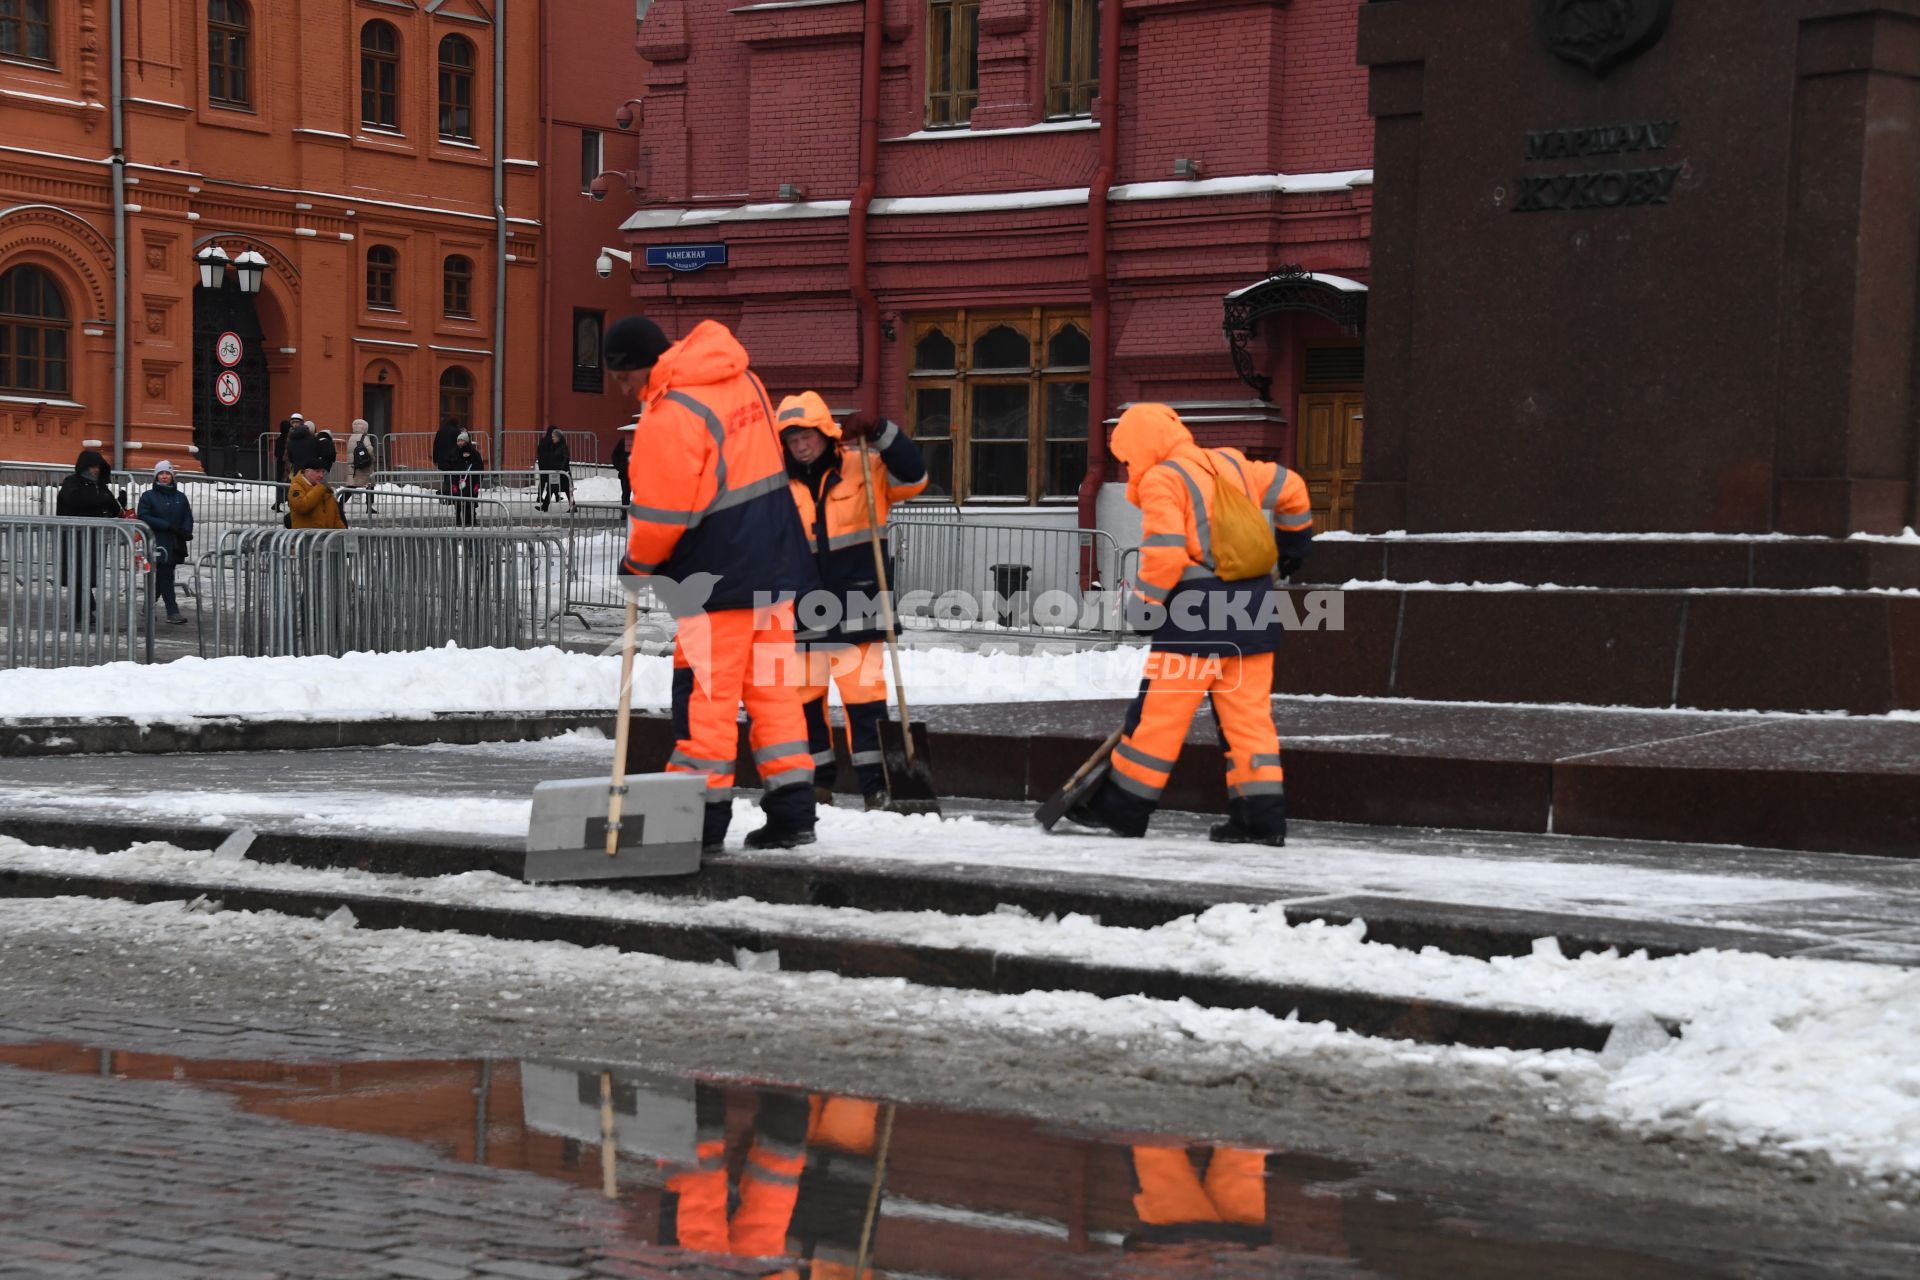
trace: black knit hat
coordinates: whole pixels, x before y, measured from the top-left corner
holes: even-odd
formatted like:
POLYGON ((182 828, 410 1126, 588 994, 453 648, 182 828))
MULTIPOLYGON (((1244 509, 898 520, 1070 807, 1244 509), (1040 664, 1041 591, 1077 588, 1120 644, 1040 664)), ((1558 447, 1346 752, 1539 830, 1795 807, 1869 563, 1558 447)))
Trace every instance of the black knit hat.
POLYGON ((609 328, 604 338, 605 366, 611 371, 636 371, 650 368, 672 344, 657 324, 643 316, 629 316, 621 319, 609 328))

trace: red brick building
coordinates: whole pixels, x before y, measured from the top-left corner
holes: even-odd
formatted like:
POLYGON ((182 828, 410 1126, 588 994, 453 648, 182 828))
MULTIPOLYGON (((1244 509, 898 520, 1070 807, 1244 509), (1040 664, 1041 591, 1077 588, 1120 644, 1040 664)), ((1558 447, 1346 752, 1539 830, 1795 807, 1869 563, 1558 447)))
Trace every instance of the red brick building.
POLYGON ((221 472, 250 472, 260 432, 296 410, 339 432, 360 415, 387 431, 428 431, 449 415, 482 431, 535 427, 539 403, 541 9, 533 0, 173 0, 9 0, 0 14, 0 412, 0 456, 68 464, 89 440, 133 466, 164 458, 221 472), (207 249, 260 256, 258 293, 244 293, 231 269, 221 289, 202 288, 195 259, 207 249))
POLYGON ((632 0, 581 0, 564 6, 544 5, 542 41, 549 70, 543 88, 545 131, 545 199, 542 217, 550 249, 542 264, 542 421, 571 430, 590 430, 600 437, 600 461, 610 458, 612 432, 633 419, 632 400, 609 389, 600 362, 603 324, 630 309, 628 265, 616 258, 600 264, 602 249, 624 250, 621 222, 632 212, 625 179, 636 167, 637 130, 631 114, 623 130, 617 112, 639 76, 634 51, 636 5, 632 0), (591 195, 593 183, 606 172, 600 200, 591 195))
POLYGON ((645 62, 632 214, 624 225, 636 263, 633 304, 681 334, 705 316, 733 325, 775 391, 817 387, 837 406, 867 405, 903 420, 928 450, 942 495, 1013 520, 1093 521, 1126 531, 1125 504, 1106 491, 1104 425, 1126 401, 1155 398, 1179 405, 1209 443, 1236 444, 1306 471, 1327 521, 1349 521, 1345 484, 1357 475, 1372 134, 1354 41, 1358 0, 782 0, 660 0, 645 8, 637 44, 645 62), (689 271, 645 267, 645 251, 678 248, 689 271))

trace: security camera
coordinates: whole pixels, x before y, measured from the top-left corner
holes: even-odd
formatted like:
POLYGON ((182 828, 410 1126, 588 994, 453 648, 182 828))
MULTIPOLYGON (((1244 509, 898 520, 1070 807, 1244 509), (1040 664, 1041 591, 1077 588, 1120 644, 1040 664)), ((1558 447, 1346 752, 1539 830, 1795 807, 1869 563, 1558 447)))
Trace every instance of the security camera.
POLYGON ((589 193, 594 201, 604 201, 608 195, 609 185, 606 175, 602 174, 592 181, 589 188, 589 193))
POLYGON ((610 255, 603 252, 596 258, 595 269, 600 278, 605 279, 610 278, 613 270, 613 261, 610 255))

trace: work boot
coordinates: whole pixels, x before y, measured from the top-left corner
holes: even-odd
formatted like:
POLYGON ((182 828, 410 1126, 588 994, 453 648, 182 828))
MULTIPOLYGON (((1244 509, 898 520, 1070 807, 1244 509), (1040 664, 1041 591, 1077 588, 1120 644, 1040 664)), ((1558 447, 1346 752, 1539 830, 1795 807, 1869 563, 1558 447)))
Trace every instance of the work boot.
POLYGON ((869 812, 888 810, 890 806, 890 795, 884 791, 878 791, 865 795, 864 800, 865 810, 869 812))
POLYGON ((822 786, 816 786, 814 789, 816 805, 828 807, 832 807, 834 803, 834 793, 830 787, 822 786))
POLYGON ((1152 802, 1131 796, 1121 791, 1109 781, 1104 781, 1089 798, 1069 808, 1064 816, 1066 820, 1080 826, 1109 832, 1123 838, 1144 838, 1148 823, 1155 806, 1152 802))
POLYGON ((706 805, 703 822, 702 854, 716 854, 724 851, 726 834, 730 825, 732 806, 730 802, 706 805))
POLYGON ((1211 827, 1209 837, 1215 843, 1264 845, 1270 847, 1284 847, 1286 842, 1287 808, 1284 794, 1246 798, 1229 798, 1228 821, 1211 827))
POLYGON ((1254 844, 1272 847, 1285 847, 1286 841, 1284 830, 1271 833, 1261 833, 1240 825, 1237 821, 1230 819, 1225 822, 1213 825, 1209 832, 1209 838, 1212 842, 1227 844, 1254 844))
POLYGON ((188 620, 181 612, 175 610, 169 612, 166 616, 166 622, 175 625, 184 625, 188 620))
POLYGON ((767 793, 761 804, 768 820, 762 827, 748 834, 745 843, 751 849, 793 848, 815 843, 815 800, 813 784, 807 782, 798 782, 767 793))

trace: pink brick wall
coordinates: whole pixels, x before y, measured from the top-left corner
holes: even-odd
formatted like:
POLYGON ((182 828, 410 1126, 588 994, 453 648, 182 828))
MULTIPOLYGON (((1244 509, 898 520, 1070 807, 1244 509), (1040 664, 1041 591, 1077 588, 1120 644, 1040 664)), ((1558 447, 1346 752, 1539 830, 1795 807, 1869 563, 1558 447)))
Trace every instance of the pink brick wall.
MULTIPOLYGON (((1360 0, 1112 0, 1124 4, 1119 181, 1170 181, 1175 158, 1199 159, 1206 177, 1364 169, 1371 164, 1372 130, 1353 42, 1360 0)), ((779 183, 798 183, 808 200, 847 200, 856 185, 861 3, 737 13, 738 0, 658 0, 640 33, 648 106, 643 150, 651 177, 642 208, 773 201, 779 183)), ((1371 191, 1364 187, 1328 195, 1245 195, 1115 203, 1112 216, 1115 357, 1112 404, 1134 398, 1241 399, 1253 394, 1235 375, 1221 331, 1221 295, 1291 262, 1365 279, 1371 191)), ((1047 0, 988 0, 982 9, 981 92, 973 129, 921 140, 925 85, 925 0, 885 0, 878 194, 885 199, 1086 187, 1098 166, 1099 129, 1004 133, 1043 122, 1047 0)), ((755 354, 789 389, 812 381, 836 403, 848 403, 858 375, 844 218, 729 223, 635 236, 635 244, 726 239, 731 267, 683 278, 643 272, 634 300, 679 333, 704 315, 742 324, 780 348, 755 354)), ((883 311, 900 316, 964 306, 1087 305, 1086 206, 1074 203, 1046 209, 875 217, 871 268, 883 311)), ((1260 345, 1287 414, 1297 372, 1293 341, 1312 326, 1283 320, 1260 345)), ((904 341, 881 349, 883 405, 896 414, 905 406, 904 341)), ((1288 441, 1259 438, 1244 443, 1284 448, 1288 441)))

